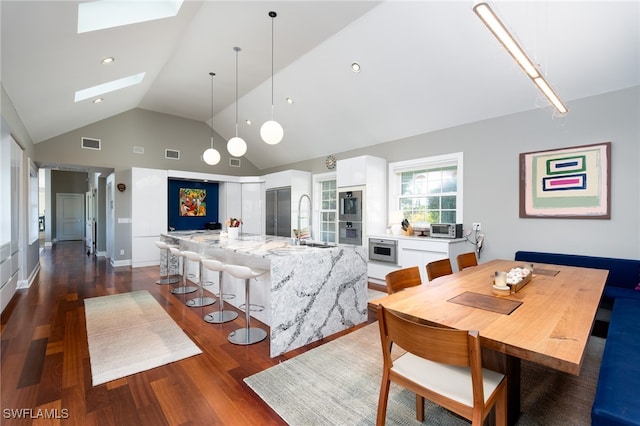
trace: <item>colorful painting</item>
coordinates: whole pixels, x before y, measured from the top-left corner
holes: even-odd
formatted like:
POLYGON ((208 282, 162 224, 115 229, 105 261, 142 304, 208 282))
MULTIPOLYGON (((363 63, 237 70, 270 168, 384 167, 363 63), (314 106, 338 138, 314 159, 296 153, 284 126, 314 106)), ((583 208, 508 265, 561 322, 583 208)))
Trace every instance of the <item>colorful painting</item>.
POLYGON ((179 191, 179 216, 206 216, 206 189, 180 188, 179 191))
POLYGON ((520 154, 520 217, 533 218, 545 217, 568 218, 610 219, 610 193, 611 142, 520 154))

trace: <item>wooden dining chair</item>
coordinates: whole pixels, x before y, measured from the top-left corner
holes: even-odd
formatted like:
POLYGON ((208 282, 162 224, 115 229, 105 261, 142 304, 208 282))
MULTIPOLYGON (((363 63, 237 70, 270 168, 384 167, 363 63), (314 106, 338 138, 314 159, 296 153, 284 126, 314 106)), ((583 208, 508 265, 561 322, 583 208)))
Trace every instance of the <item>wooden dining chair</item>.
POLYGON ((442 276, 451 274, 453 273, 451 263, 449 258, 439 260, 430 262, 426 266, 426 270, 429 281, 442 276))
POLYGON ((477 266, 477 258, 475 252, 469 252, 467 253, 463 253, 457 256, 456 259, 458 270, 461 271, 466 268, 474 266, 477 266))
POLYGON ((505 426, 507 419, 507 377, 502 374, 482 367, 480 340, 478 331, 462 330, 434 327, 419 323, 412 318, 399 315, 378 305, 377 311, 383 355, 383 368, 376 423, 380 426, 385 424, 388 398, 391 380, 416 394, 416 419, 421 422, 424 420, 424 397, 429 400, 471 421, 473 425, 481 425, 495 405, 496 426, 505 426), (389 348, 393 342, 408 352, 393 361, 389 348))
POLYGON ((388 294, 392 294, 399 291, 422 284, 419 267, 417 266, 400 269, 390 272, 385 276, 386 286, 388 294))

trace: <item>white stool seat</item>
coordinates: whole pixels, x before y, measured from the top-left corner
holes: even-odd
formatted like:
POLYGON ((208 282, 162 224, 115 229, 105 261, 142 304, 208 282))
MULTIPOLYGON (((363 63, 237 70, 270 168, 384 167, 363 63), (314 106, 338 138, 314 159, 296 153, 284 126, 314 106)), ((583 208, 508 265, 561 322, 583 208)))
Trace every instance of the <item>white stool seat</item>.
POLYGON ((183 251, 183 255, 190 260, 198 263, 199 271, 199 283, 198 283, 200 291, 199 296, 186 302, 186 305, 190 307, 201 307, 210 305, 215 303, 215 299, 211 297, 204 297, 203 275, 202 264, 201 259, 206 258, 198 253, 191 251, 183 251))
POLYGON ((176 247, 176 246, 168 244, 162 241, 155 241, 155 245, 161 250, 165 250, 166 260, 166 275, 161 275, 160 279, 155 282, 159 285, 163 285, 174 284, 180 282, 180 278, 176 277, 170 277, 170 265, 169 263, 170 247, 176 247))
POLYGON ((238 317, 237 312, 224 310, 223 289, 223 273, 226 268, 226 265, 216 259, 206 258, 201 260, 202 265, 207 269, 219 273, 219 310, 203 316, 205 321, 211 323, 222 323, 231 321, 238 317))
POLYGON ((246 266, 227 264, 225 270, 229 274, 237 278, 245 280, 245 317, 246 327, 235 330, 229 334, 228 339, 231 343, 239 345, 247 345, 259 342, 266 338, 267 333, 264 329, 250 327, 250 279, 255 278, 267 272, 267 270, 253 269, 246 266))
MULTIPOLYGON (((186 260, 183 260, 182 265, 181 271, 182 279, 182 285, 174 288, 171 291, 171 293, 176 294, 186 294, 194 292, 198 290, 198 288, 193 286, 187 286, 186 283, 185 264, 186 260)), ((177 247, 170 247, 170 251, 173 256, 180 258, 185 258, 183 252, 177 247)))

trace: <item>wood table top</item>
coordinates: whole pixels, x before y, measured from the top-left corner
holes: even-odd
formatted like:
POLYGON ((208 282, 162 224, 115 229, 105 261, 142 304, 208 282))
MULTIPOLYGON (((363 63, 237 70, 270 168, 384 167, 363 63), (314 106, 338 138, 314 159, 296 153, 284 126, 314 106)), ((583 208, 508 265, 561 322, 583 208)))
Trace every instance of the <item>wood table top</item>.
POLYGON ((579 374, 587 344, 607 277, 608 271, 595 269, 543 264, 535 264, 534 274, 530 282, 517 292, 506 296, 495 296, 492 291, 494 271, 508 271, 524 263, 512 260, 494 260, 373 301, 393 310, 408 314, 434 324, 460 329, 474 329, 480 332, 482 346, 490 349, 576 375, 579 374), (486 296, 505 301, 522 302, 509 313, 505 310, 493 309, 486 296), (451 301, 464 293, 470 293, 462 297, 466 303, 451 301), (475 293, 479 303, 472 307, 475 293), (537 275, 536 269, 543 273, 537 275))

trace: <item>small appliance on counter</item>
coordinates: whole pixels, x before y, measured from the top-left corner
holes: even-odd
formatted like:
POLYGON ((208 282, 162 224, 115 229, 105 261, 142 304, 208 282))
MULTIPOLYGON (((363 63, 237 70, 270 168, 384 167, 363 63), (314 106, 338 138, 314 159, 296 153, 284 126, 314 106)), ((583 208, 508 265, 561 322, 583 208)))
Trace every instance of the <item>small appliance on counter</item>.
POLYGON ((430 229, 430 236, 433 238, 446 238, 455 239, 463 237, 463 224, 431 224, 430 229))

